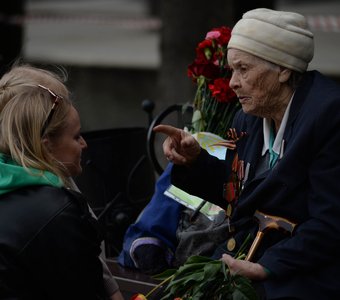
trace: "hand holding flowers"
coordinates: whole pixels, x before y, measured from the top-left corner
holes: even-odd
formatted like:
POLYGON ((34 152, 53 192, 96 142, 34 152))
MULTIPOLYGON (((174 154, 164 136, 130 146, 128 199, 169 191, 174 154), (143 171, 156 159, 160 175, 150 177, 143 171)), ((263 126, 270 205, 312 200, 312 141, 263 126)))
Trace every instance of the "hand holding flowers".
MULTIPOLYGON (((245 277, 237 272, 233 272, 223 260, 215 260, 207 257, 199 256, 190 256, 183 266, 176 269, 169 269, 153 278, 163 280, 163 281, 145 296, 139 294, 134 296, 141 296, 132 298, 129 300, 145 300, 158 288, 165 287, 161 300, 226 300, 258 300, 258 296, 249 278, 245 277)), ((244 261, 245 256, 244 252, 247 248, 250 241, 250 234, 240 247, 234 258, 231 258, 234 263, 252 263, 244 261)))

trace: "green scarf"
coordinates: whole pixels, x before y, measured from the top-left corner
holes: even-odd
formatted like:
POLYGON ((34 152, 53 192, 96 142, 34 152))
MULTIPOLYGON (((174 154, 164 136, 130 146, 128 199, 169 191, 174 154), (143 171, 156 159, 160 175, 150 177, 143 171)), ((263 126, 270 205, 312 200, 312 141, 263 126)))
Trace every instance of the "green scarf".
POLYGON ((63 186, 62 180, 57 176, 53 173, 32 168, 25 168, 18 164, 14 161, 8 156, 0 152, 0 195, 13 191, 26 186, 39 185, 48 185, 52 186, 59 187, 63 186))

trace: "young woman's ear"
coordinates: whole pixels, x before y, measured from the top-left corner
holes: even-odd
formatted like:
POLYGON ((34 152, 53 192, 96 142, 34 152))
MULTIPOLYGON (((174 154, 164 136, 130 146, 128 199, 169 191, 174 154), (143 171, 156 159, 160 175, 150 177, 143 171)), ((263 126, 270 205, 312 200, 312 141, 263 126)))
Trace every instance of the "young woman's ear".
POLYGON ((292 73, 292 71, 286 68, 280 68, 279 78, 279 82, 282 83, 284 83, 288 81, 292 73))
POLYGON ((42 143, 46 148, 46 149, 50 151, 51 145, 51 143, 49 139, 45 137, 46 138, 42 138, 42 143))

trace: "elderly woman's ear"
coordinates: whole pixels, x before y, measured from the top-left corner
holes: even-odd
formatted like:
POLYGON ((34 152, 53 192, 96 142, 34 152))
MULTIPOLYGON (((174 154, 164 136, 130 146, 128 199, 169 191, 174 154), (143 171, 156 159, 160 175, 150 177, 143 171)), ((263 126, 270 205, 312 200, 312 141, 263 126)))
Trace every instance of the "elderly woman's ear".
POLYGON ((288 82, 289 79, 292 73, 293 72, 289 69, 282 67, 280 67, 279 78, 279 82, 282 83, 288 82))

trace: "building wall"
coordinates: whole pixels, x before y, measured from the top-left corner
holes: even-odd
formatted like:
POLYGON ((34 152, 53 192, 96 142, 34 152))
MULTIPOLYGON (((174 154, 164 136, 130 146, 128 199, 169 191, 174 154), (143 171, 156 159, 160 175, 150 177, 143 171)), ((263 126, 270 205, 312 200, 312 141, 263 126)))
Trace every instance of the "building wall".
POLYGON ((82 67, 66 66, 69 78, 68 85, 73 94, 74 101, 80 113, 82 123, 82 127, 84 131, 112 128, 133 127, 146 127, 148 124, 148 115, 142 108, 142 101, 146 99, 155 100, 156 95, 155 88, 157 77, 157 71, 153 70, 104 68, 94 67, 82 67))

